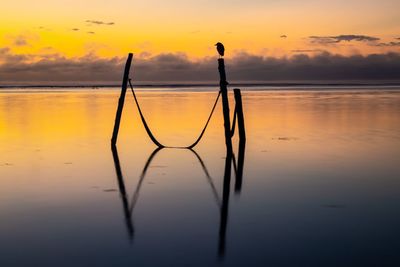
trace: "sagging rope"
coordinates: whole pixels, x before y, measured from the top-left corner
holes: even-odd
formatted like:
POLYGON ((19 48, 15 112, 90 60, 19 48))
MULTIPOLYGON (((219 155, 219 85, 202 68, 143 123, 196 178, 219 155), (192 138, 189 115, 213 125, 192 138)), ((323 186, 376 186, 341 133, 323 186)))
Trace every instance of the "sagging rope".
MULTIPOLYGON (((205 125, 196 141, 192 144, 188 146, 166 146, 160 143, 155 137, 151 131, 146 121, 142 112, 136 96, 131 81, 131 79, 129 79, 129 85, 137 107, 144 127, 149 137, 155 145, 156 145, 161 148, 168 148, 187 149, 191 149, 193 148, 199 143, 203 136, 207 128, 215 109, 222 91, 219 91, 219 92, 216 99, 205 125)), ((233 132, 234 130, 234 124, 232 130, 233 132)))

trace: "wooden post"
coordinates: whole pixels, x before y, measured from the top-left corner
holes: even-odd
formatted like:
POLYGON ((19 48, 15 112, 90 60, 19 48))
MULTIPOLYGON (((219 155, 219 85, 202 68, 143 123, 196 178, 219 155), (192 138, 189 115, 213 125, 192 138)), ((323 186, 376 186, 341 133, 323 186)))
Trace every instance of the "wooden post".
POLYGON ((244 119, 243 110, 241 93, 240 89, 236 88, 235 90, 234 88, 234 94, 236 106, 237 122, 238 124, 239 138, 241 141, 245 141, 246 139, 245 127, 244 123, 244 119))
POLYGON ((227 151, 232 152, 231 130, 230 127, 230 116, 229 107, 228 94, 227 87, 228 83, 226 80, 226 75, 225 70, 224 59, 219 57, 218 62, 218 68, 220 76, 220 86, 222 102, 223 115, 224 121, 225 139, 226 143, 227 151))
POLYGON ((116 145, 119 129, 121 117, 123 109, 126 92, 128 83, 130 69, 133 56, 133 54, 129 53, 126 63, 124 73, 122 85, 121 92, 118 104, 113 132, 113 133, 111 141, 111 145, 114 146, 116 145))

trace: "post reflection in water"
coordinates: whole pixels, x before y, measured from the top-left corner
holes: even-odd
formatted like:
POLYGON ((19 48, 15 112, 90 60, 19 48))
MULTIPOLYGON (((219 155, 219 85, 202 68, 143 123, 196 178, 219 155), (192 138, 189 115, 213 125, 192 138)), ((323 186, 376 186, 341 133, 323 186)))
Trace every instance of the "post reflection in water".
POLYGON ((235 193, 240 194, 242 186, 243 178, 243 171, 245 155, 245 149, 246 141, 244 140, 240 140, 239 142, 238 155, 237 164, 236 166, 236 161, 234 157, 233 156, 233 161, 235 169, 235 179, 236 177, 235 186, 235 193))
POLYGON ((220 213, 220 219, 219 240, 218 253, 220 257, 225 255, 226 234, 226 230, 228 221, 228 214, 229 200, 230 192, 231 170, 231 165, 233 157, 233 155, 232 151, 228 150, 227 151, 225 162, 225 166, 223 184, 223 190, 222 205, 220 213))
POLYGON ((112 151, 115 168, 120 194, 122 200, 124 212, 125 220, 128 231, 128 235, 131 241, 133 240, 133 236, 134 232, 133 225, 130 212, 129 211, 129 206, 126 192, 125 185, 121 169, 120 164, 118 153, 116 146, 112 146, 112 151))
MULTIPOLYGON (((217 205, 220 210, 220 219, 218 245, 218 253, 219 257, 224 257, 226 245, 226 235, 228 220, 228 213, 230 192, 231 180, 231 167, 233 161, 236 181, 235 184, 235 192, 240 194, 243 178, 243 171, 245 152, 245 142, 241 141, 239 144, 238 160, 236 164, 235 156, 232 151, 228 150, 226 154, 224 174, 222 194, 222 199, 219 195, 213 180, 204 162, 198 153, 192 149, 186 149, 193 153, 198 160, 210 186, 217 205)), ((113 157, 119 190, 123 206, 125 222, 129 238, 132 243, 134 236, 134 226, 132 218, 133 213, 144 180, 148 169, 156 155, 162 150, 167 148, 157 148, 151 153, 144 166, 132 197, 131 201, 129 202, 121 167, 117 149, 115 145, 111 147, 113 157)))

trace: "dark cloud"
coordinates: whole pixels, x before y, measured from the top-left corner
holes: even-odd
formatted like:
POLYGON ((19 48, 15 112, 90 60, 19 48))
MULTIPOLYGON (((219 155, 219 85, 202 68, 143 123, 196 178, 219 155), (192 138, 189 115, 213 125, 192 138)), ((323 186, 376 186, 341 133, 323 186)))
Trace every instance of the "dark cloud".
POLYGON ((74 28, 70 30, 74 31, 79 31, 81 29, 77 28, 74 28))
MULTIPOLYGON (((296 54, 290 57, 277 58, 273 57, 265 57, 243 53, 237 54, 234 58, 226 59, 227 75, 230 82, 241 81, 308 80, 375 80, 379 79, 392 80, 400 80, 400 53, 375 54, 364 56, 359 55, 349 56, 335 55, 324 52, 312 56, 305 54, 296 54)), ((32 56, 26 55, 14 55, 9 48, 0 48, 0 81, 37 82, 76 82, 80 81, 115 82, 120 81, 125 61, 125 57, 118 57, 106 59, 90 55, 78 58, 67 58, 57 54, 43 55, 41 59, 32 63, 32 56)), ((162 54, 154 56, 149 56, 145 58, 133 58, 135 81, 179 82, 219 81, 216 58, 206 58, 196 61, 192 61, 184 54, 162 54)))
POLYGON ((87 34, 94 34, 96 33, 92 31, 88 31, 87 34))
POLYGON ((281 35, 280 38, 285 38, 283 39, 287 38, 287 35, 281 35))
POLYGON ((309 40, 310 39, 312 43, 325 44, 334 44, 342 42, 358 41, 361 42, 375 42, 380 40, 380 38, 375 37, 371 36, 361 35, 340 35, 336 36, 309 36, 309 40))
POLYGON ((389 42, 387 43, 379 43, 374 45, 374 46, 383 47, 400 47, 400 42, 389 42))
POLYGON ((88 23, 92 25, 107 25, 112 26, 110 25, 115 25, 115 23, 113 22, 107 22, 96 20, 86 20, 86 23, 88 23))

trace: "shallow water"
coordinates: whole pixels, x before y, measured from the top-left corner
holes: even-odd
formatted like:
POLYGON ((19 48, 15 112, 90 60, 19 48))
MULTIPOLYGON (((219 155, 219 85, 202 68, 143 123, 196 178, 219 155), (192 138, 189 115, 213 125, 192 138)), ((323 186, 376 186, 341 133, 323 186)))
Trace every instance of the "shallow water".
MULTIPOLYGON (((0 98, 0 266, 297 266, 400 266, 400 230, 400 89, 339 89, 331 90, 249 90, 243 92, 247 139, 245 147, 242 182, 232 167, 231 179, 225 172, 226 156, 220 103, 203 139, 195 150, 200 158, 189 150, 162 149, 151 156, 155 148, 145 133, 131 95, 127 95, 118 142, 118 152, 112 155, 110 141, 119 93, 116 89, 88 90, 1 90, 0 98)), ((144 113, 155 135, 166 145, 188 145, 197 138, 217 93, 207 90, 197 92, 159 90, 142 90, 137 94, 144 113)), ((235 160, 238 160, 238 139, 234 137, 235 160)))

